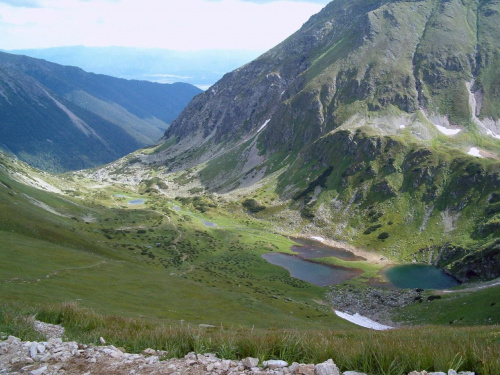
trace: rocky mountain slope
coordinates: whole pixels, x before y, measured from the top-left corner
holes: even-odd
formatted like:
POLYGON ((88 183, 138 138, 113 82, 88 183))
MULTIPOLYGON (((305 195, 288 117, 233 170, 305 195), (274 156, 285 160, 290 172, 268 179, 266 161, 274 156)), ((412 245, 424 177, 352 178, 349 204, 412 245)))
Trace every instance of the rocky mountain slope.
POLYGON ((0 123, 1 135, 0 146, 28 162, 40 168, 57 172, 91 167, 112 161, 139 148, 153 144, 159 139, 168 125, 200 90, 188 84, 165 85, 139 81, 129 81, 106 76, 87 73, 78 68, 63 66, 27 57, 0 53, 0 123))
POLYGON ((500 133, 498 84, 499 78, 500 3, 482 0, 356 1, 334 0, 285 41, 256 60, 228 74, 210 89, 195 98, 166 132, 162 147, 141 156, 137 169, 146 163, 169 173, 188 169, 183 175, 184 181, 197 181, 203 189, 219 192, 250 188, 243 195, 254 200, 259 216, 273 221, 285 232, 311 232, 376 250, 395 258, 433 263, 446 268, 461 280, 499 276, 499 227, 500 166, 498 162, 500 133))

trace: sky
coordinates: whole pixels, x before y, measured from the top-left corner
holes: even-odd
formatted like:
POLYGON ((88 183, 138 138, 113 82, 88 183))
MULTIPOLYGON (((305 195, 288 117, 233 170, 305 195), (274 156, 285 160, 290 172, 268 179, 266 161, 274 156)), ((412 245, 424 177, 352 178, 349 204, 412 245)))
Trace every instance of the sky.
POLYGON ((8 50, 82 45, 87 46, 117 46, 147 48, 161 48, 186 51, 213 49, 268 50, 285 39, 295 31, 314 14, 319 12, 330 0, 0 0, 0 49, 8 50))

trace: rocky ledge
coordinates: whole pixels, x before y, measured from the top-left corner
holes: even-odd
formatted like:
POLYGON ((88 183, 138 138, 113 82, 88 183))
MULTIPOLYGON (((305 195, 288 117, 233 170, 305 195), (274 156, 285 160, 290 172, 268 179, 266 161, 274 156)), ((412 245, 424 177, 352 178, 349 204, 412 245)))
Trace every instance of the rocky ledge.
MULTIPOLYGON (((341 372, 331 359, 323 363, 317 364, 304 364, 294 363, 290 364, 281 360, 272 360, 264 361, 259 367, 259 358, 246 358, 240 361, 224 360, 218 358, 212 354, 200 354, 190 353, 182 359, 170 359, 162 360, 168 353, 151 349, 144 350, 142 354, 130 354, 119 348, 110 345, 96 346, 79 344, 75 342, 63 342, 61 338, 51 338, 46 342, 24 342, 13 336, 9 336, 7 340, 0 341, 0 374, 58 375, 71 374, 133 374, 192 375, 211 374, 215 375, 244 374, 270 374, 283 375, 287 374, 308 375, 367 375, 353 371, 341 372)), ((408 375, 457 375, 457 371, 450 370, 448 374, 442 373, 413 372, 408 375)), ((475 375, 471 372, 460 372, 458 375, 475 375)), ((105 343, 104 338, 100 341, 105 343)))

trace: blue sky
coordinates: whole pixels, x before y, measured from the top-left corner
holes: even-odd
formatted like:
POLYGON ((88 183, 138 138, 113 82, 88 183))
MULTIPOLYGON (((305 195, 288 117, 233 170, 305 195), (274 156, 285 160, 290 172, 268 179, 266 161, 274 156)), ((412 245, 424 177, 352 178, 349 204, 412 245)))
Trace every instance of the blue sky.
POLYGON ((325 0, 0 0, 0 49, 16 49, 41 48, 78 45, 93 46, 118 46, 152 48, 164 48, 178 50, 228 49, 267 50, 280 42, 297 30, 310 16, 320 11, 329 1, 325 0))

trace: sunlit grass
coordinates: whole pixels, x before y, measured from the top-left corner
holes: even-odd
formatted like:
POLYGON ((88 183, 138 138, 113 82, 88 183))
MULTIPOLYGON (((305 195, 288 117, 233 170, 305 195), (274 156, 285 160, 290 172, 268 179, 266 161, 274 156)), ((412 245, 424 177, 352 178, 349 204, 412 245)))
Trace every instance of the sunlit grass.
POLYGON ((130 352, 139 352, 148 347, 169 351, 168 357, 182 357, 189 352, 205 353, 210 352, 226 359, 239 359, 249 356, 258 358, 262 361, 268 359, 282 359, 289 362, 318 363, 332 358, 342 371, 353 370, 360 371, 373 375, 404 375, 414 370, 445 371, 449 369, 475 371, 477 375, 492 375, 500 373, 500 327, 465 327, 457 328, 426 326, 378 332, 361 329, 348 331, 342 330, 313 330, 309 331, 249 329, 235 326, 229 327, 201 328, 195 325, 181 324, 167 325, 141 319, 102 315, 88 309, 81 308, 73 303, 59 305, 39 306, 32 308, 16 305, 3 305, 0 309, 0 330, 5 333, 15 335, 25 339, 34 338, 29 317, 35 315, 37 319, 50 323, 64 325, 66 338, 80 342, 98 344, 101 336, 110 344, 124 348, 130 352))

